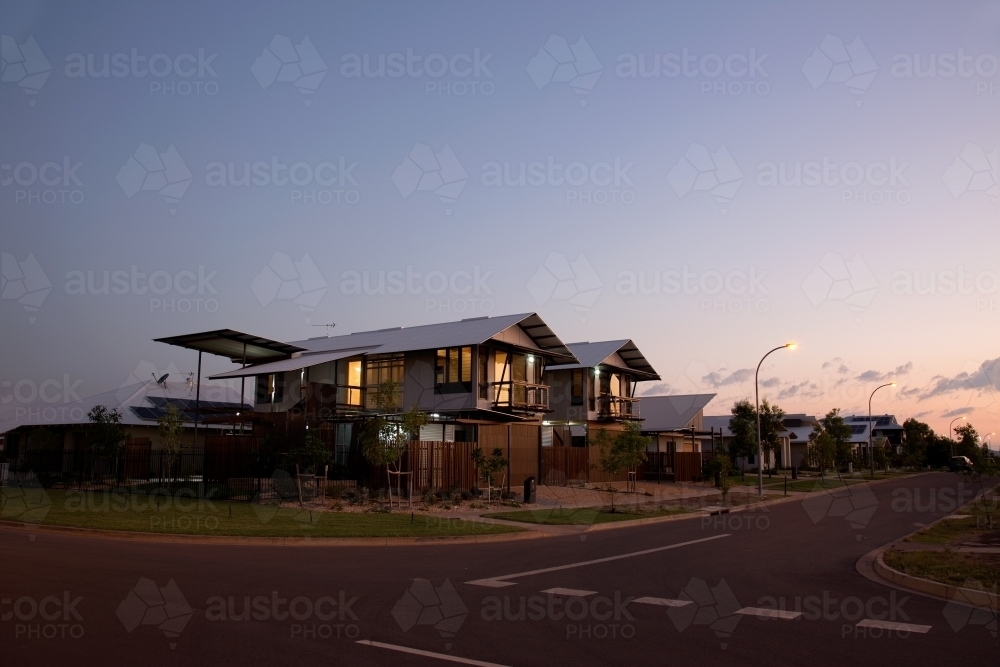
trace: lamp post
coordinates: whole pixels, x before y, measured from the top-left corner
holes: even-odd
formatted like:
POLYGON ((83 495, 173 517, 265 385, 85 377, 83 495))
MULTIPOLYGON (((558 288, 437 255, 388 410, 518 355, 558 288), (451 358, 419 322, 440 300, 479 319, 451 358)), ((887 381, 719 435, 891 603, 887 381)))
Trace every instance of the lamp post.
POLYGON ((771 350, 763 356, 758 364, 755 374, 755 407, 757 422, 757 427, 756 431, 757 441, 758 475, 758 493, 761 499, 764 495, 763 488, 763 479, 762 470, 763 466, 762 453, 761 428, 761 423, 759 411, 759 389, 758 380, 759 370, 764 360, 771 354, 776 351, 783 349, 793 349, 797 344, 790 342, 771 350))
POLYGON ((950 444, 950 458, 954 456, 954 437, 955 433, 952 427, 956 421, 960 420, 967 420, 966 416, 957 417, 951 421, 949 426, 950 444))
POLYGON ((872 398, 879 389, 889 386, 896 386, 896 382, 890 382, 876 387, 872 392, 869 398, 869 409, 868 413, 869 418, 868 427, 868 439, 870 462, 871 477, 874 478, 874 455, 872 439, 872 432, 873 430, 871 412, 871 406, 872 398))

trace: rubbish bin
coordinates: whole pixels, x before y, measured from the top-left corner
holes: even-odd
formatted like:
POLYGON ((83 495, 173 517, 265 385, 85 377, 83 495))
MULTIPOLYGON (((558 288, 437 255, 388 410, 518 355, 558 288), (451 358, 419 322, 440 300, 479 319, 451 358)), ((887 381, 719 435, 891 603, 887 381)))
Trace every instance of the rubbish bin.
POLYGON ((797 478, 797 467, 792 466, 791 471, 791 478, 794 480, 798 479, 797 478))
POLYGON ((524 504, 534 504, 536 501, 536 486, 534 477, 528 477, 524 483, 524 504))

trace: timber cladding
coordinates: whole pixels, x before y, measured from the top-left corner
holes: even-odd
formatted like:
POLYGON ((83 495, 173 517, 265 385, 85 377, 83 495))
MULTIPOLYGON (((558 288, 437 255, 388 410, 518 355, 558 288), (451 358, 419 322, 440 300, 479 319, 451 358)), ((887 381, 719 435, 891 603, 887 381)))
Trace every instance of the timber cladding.
POLYGON ((503 424, 499 425, 483 425, 479 427, 479 444, 485 456, 489 456, 495 448, 500 448, 509 461, 509 472, 506 486, 510 489, 518 491, 528 477, 535 477, 536 482, 540 482, 541 448, 541 429, 539 424, 503 424))

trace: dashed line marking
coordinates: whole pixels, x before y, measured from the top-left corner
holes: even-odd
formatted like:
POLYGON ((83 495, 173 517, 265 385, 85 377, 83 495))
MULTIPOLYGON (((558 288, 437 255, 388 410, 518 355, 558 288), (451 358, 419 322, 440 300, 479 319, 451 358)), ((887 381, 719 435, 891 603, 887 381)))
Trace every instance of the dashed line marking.
POLYGON ((803 612, 795 612, 768 608, 746 607, 734 612, 737 614, 753 616, 763 619, 773 619, 792 620, 801 616, 803 612))
POLYGON ((929 625, 923 625, 868 619, 864 619, 855 625, 858 627, 892 630, 903 632, 909 632, 921 634, 925 634, 933 627, 929 625))
POLYGON ((669 599, 653 597, 641 597, 632 601, 637 603, 671 607, 680 607, 692 604, 694 602, 687 600, 673 599, 669 599))
POLYGON ((552 588, 541 591, 542 593, 572 597, 584 597, 597 594, 597 591, 591 591, 575 589, 556 587, 557 588, 552 588))

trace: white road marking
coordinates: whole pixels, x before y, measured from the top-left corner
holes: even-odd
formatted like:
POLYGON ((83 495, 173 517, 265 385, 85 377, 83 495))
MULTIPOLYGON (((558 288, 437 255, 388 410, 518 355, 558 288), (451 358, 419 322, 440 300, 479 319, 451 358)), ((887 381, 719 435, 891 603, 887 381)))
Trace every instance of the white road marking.
POLYGON ((466 584, 490 587, 494 588, 512 585, 516 585, 516 582, 507 582, 506 580, 539 574, 581 567, 654 553, 709 541, 730 536, 730 534, 721 534, 705 538, 624 554, 564 565, 476 580, 465 582, 466 584))
POLYGON ((598 591, 590 591, 555 587, 557 588, 552 588, 541 591, 543 593, 573 597, 584 597, 596 594, 598 591))
POLYGON ((760 618, 791 620, 795 619, 802 615, 802 612, 795 612, 776 609, 750 607, 746 607, 734 612, 737 614, 753 616, 760 618))
POLYGON ((638 603, 662 606, 675 607, 679 607, 693 604, 693 602, 688 600, 668 599, 653 597, 643 597, 633 600, 633 602, 638 603))
POLYGON ((510 667, 505 665, 471 659, 445 654, 438 653, 407 647, 368 640, 359 640, 355 643, 376 647, 437 659, 482 667, 510 667))
POLYGON ((865 619, 857 623, 856 627, 860 627, 893 630, 901 632, 910 632, 922 634, 926 633, 930 630, 932 626, 915 624, 901 623, 869 619, 865 619))

